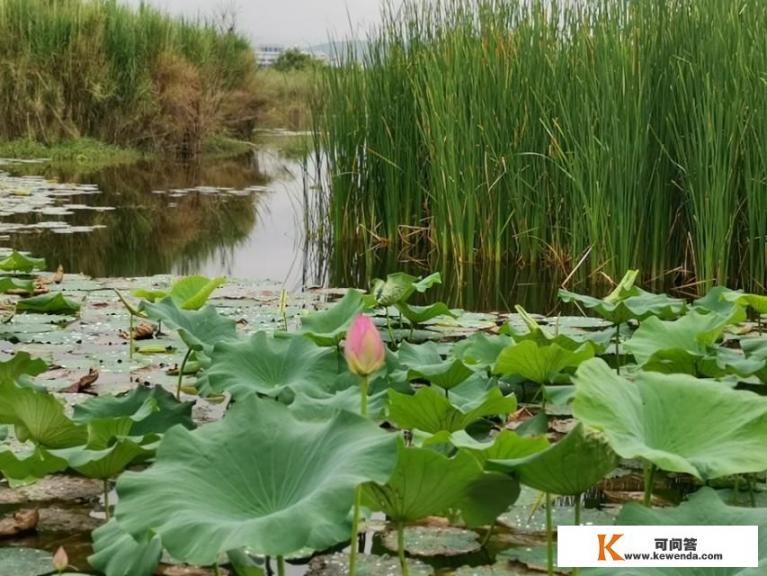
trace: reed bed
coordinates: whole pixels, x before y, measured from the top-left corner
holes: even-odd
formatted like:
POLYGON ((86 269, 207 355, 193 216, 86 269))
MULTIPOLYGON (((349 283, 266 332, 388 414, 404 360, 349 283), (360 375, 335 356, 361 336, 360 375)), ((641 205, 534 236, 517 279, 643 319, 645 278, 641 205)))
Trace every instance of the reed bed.
POLYGON ((407 1, 399 10, 387 10, 382 28, 372 36, 362 64, 351 60, 324 73, 317 142, 324 152, 331 194, 330 213, 336 242, 395 246, 404 253, 436 255, 445 264, 492 261, 558 269, 592 277, 602 273, 618 278, 626 268, 639 267, 649 276, 707 285, 726 282, 764 289, 767 258, 767 35, 767 3, 742 0, 527 0, 438 0, 427 3, 407 1))
POLYGON ((134 10, 111 0, 0 0, 0 140, 28 139, 47 143, 87 136, 111 143, 180 153, 189 157, 198 153, 205 138, 216 133, 227 132, 233 135, 251 135, 259 102, 256 87, 256 66, 253 51, 247 40, 222 25, 172 18, 146 5, 134 10))

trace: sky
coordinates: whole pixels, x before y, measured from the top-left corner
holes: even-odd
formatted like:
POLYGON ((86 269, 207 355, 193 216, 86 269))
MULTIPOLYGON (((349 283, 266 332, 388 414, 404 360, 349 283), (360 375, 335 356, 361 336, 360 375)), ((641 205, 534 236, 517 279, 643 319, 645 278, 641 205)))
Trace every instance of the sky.
MULTIPOLYGON (((234 9, 239 30, 252 39, 255 44, 272 44, 310 46, 327 42, 330 37, 347 39, 350 35, 350 30, 355 29, 354 37, 364 38, 365 31, 378 22, 382 0, 143 0, 173 14, 211 16, 228 9, 234 9)), ((124 3, 137 6, 142 0, 120 0, 124 3)))

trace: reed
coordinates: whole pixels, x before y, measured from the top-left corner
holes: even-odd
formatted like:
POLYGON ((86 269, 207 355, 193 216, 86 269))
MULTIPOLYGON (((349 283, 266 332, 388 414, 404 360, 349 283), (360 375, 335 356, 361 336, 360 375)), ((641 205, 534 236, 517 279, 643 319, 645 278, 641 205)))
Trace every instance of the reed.
POLYGON ((324 72, 317 142, 324 152, 331 193, 330 210, 335 239, 340 243, 361 242, 368 248, 389 244, 408 255, 459 267, 468 262, 487 261, 549 267, 591 278, 602 272, 618 278, 626 268, 639 267, 649 275, 705 284, 728 282, 753 287, 764 286, 767 257, 767 39, 767 4, 742 0, 581 0, 437 0, 425 3, 408 0, 399 10, 386 9, 383 26, 372 36, 362 64, 350 58, 345 65, 324 72))
POLYGON ((251 47, 243 37, 212 23, 175 19, 145 5, 135 10, 111 0, 0 0, 0 138, 5 140, 26 139, 49 143, 64 139, 90 137, 117 144, 177 152, 182 155, 195 155, 208 135, 224 131, 249 134, 255 115, 248 112, 258 104, 255 87, 256 65, 251 47))

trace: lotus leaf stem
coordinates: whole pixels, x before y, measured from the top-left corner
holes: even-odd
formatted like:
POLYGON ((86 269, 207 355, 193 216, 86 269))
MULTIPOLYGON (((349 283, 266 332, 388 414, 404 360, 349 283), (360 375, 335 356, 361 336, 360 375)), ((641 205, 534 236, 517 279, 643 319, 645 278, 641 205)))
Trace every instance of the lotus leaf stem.
POLYGON ((134 350, 133 351, 134 345, 134 315, 129 312, 129 329, 128 333, 129 353, 129 358, 132 359, 134 350))
POLYGON ((621 367, 620 348, 620 331, 621 323, 616 324, 615 346, 616 368, 617 373, 620 374, 621 367))
POLYGON ((404 523, 400 522, 397 526, 397 532, 398 554, 400 564, 401 572, 401 576, 409 576, 409 570, 406 557, 405 556, 404 528, 404 523))
POLYGON ((482 548, 485 548, 493 534, 496 524, 494 521, 489 527, 483 539, 481 544, 482 548))
POLYGON ((387 329, 391 344, 392 348, 396 349, 397 348, 391 322, 391 318, 387 307, 386 311, 386 315, 387 329))
POLYGON ((107 521, 111 520, 111 514, 109 496, 110 487, 108 479, 104 479, 103 482, 104 507, 105 517, 107 521))
POLYGON ((186 353, 180 366, 179 367, 178 381, 177 386, 176 399, 179 400, 181 399, 181 390, 183 382, 183 378, 186 365, 190 357, 192 352, 192 348, 189 348, 186 353))
POLYGON ((581 494, 577 494, 575 497, 574 510, 574 524, 578 527, 581 523, 581 494))
POLYGON ((545 496, 546 518, 547 555, 548 576, 554 576, 554 552, 553 531, 552 508, 552 499, 550 493, 546 492, 545 496))
POLYGON ((277 566, 278 564, 277 572, 278 576, 285 576, 286 572, 285 567, 285 561, 284 556, 278 556, 277 559, 277 566))
MULTIPOLYGON (((358 551, 358 539, 360 516, 362 493, 362 487, 358 486, 355 491, 355 500, 353 514, 351 539, 350 544, 349 571, 349 576, 355 576, 356 572, 358 551)), ((363 417, 367 417, 368 411, 368 396, 369 380, 368 376, 363 376, 360 385, 360 412, 363 417)))
POLYGON ((643 504, 647 507, 652 507, 652 497, 654 485, 654 481, 656 468, 654 464, 648 462, 645 464, 644 477, 644 495, 643 504))

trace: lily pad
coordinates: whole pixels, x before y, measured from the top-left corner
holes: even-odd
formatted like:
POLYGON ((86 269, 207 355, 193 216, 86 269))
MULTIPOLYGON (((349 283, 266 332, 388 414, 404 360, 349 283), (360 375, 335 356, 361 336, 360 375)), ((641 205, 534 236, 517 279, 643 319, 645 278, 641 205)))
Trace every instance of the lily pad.
POLYGON ((10 272, 21 272, 28 273, 37 270, 44 270, 46 267, 46 262, 44 258, 38 258, 30 257, 16 251, 13 251, 9 256, 2 260, 0 260, 0 270, 10 272))
MULTIPOLYGON (((357 576, 401 576, 401 570, 398 558, 394 557, 364 554, 357 557, 357 576)), ((318 556, 312 559, 306 576, 348 576, 349 553, 337 553, 332 555, 318 556)), ((418 560, 412 559, 406 559, 410 576, 431 576, 435 573, 432 567, 418 560)))
POLYGON ((0 576, 41 576, 50 574, 53 568, 53 556, 47 552, 41 550, 26 548, 5 547, 0 549, 0 576))
POLYGON ((355 290, 350 290, 343 298, 328 310, 314 312, 302 318, 302 328, 301 332, 321 346, 337 346, 343 339, 354 317, 365 309, 363 294, 355 290))
POLYGON ((250 396, 236 404, 223 420, 191 432, 177 426, 165 434, 158 449, 155 463, 144 472, 123 474, 117 482, 118 502, 115 515, 122 528, 138 538, 152 531, 158 534, 168 552, 178 560, 208 566, 229 550, 246 546, 261 555, 286 555, 305 548, 323 550, 348 538, 350 528, 348 522, 356 486, 367 481, 386 482, 396 463, 396 436, 385 433, 369 420, 342 411, 326 422, 298 421, 285 406, 273 401, 250 396))
POLYGON ((767 470, 767 453, 764 449, 764 440, 767 435, 767 399, 751 392, 733 390, 719 384, 680 374, 669 375, 651 372, 639 372, 633 382, 618 375, 601 360, 595 359, 582 364, 575 376, 576 394, 573 404, 573 414, 580 421, 603 434, 613 449, 624 459, 642 458, 667 471, 687 473, 704 480, 730 475, 767 470))
POLYGON ((81 304, 65 297, 63 293, 59 292, 53 292, 47 294, 19 300, 16 305, 16 313, 25 313, 30 312, 44 314, 54 314, 73 315, 79 313, 81 304))
MULTIPOLYGON (((454 527, 426 526, 413 526, 404 528, 404 548, 411 555, 424 557, 441 556, 458 556, 471 553, 481 549, 481 544, 477 532, 454 527)), ((397 535, 396 531, 390 531, 384 534, 382 542, 388 549, 395 552, 398 550, 397 535)))

